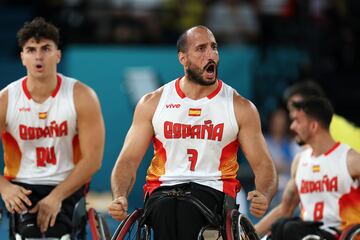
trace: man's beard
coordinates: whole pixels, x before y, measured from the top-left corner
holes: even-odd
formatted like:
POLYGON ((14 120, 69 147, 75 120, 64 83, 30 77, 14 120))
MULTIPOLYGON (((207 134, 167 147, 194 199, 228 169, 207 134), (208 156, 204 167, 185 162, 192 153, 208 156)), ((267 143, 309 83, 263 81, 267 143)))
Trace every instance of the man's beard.
POLYGON ((205 86, 209 86, 215 84, 216 82, 218 70, 218 64, 215 64, 215 70, 214 68, 215 73, 215 77, 214 79, 210 81, 206 81, 202 76, 202 74, 205 70, 206 72, 206 65, 202 71, 199 67, 193 66, 195 65, 190 64, 188 68, 186 70, 187 75, 189 80, 200 85, 205 86))
POLYGON ((295 139, 296 143, 300 146, 302 146, 306 145, 306 142, 300 139, 295 139))
POLYGON ((295 135, 294 139, 296 143, 300 146, 302 146, 306 145, 306 141, 300 138, 299 136, 295 135))

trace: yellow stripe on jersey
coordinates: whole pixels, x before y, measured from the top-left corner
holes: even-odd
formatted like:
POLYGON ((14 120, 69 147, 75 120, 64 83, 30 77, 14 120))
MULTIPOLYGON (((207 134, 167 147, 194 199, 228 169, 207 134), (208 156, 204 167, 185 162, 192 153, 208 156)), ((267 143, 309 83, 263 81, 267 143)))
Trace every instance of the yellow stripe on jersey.
POLYGON ((17 141, 16 140, 11 134, 7 132, 3 132, 2 137, 3 146, 4 152, 4 161, 5 165, 4 170, 4 177, 8 179, 9 180, 16 178, 17 175, 20 169, 20 163, 22 158, 22 154, 19 146, 17 141))

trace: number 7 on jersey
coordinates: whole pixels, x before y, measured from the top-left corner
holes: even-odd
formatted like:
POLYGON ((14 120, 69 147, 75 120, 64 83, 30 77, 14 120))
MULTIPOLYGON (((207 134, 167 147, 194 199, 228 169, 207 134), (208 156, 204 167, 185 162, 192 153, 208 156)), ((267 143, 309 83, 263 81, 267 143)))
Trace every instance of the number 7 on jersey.
POLYGON ((193 149, 187 149, 187 153, 189 156, 189 161, 191 162, 190 169, 191 171, 195 171, 196 161, 197 163, 198 154, 197 150, 193 149))

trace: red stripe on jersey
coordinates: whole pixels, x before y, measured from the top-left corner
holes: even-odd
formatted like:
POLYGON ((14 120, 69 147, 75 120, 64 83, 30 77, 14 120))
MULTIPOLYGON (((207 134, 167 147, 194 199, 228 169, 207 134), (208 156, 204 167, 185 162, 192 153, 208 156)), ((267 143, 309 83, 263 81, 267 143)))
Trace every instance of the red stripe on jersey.
POLYGON ((165 165, 167 158, 166 150, 164 147, 162 142, 155 137, 153 138, 154 152, 154 156, 148 169, 146 179, 146 184, 144 185, 144 189, 145 197, 148 193, 150 195, 155 189, 161 185, 160 177, 165 174, 165 165))
POLYGON ((30 100, 31 98, 30 92, 28 90, 26 85, 27 79, 26 77, 22 82, 22 87, 25 94, 28 99, 30 100))
POLYGON ((337 142, 333 145, 335 146, 333 146, 325 153, 323 154, 326 156, 327 156, 333 152, 340 144, 340 142, 337 142))
MULTIPOLYGON (((29 100, 32 98, 26 84, 28 78, 25 78, 22 82, 22 87, 24 92, 26 96, 29 100)), ((59 76, 61 75, 57 75, 57 85, 51 95, 53 97, 55 97, 59 90, 61 86, 62 80, 63 79, 59 76)))
POLYGON ((207 96, 208 99, 210 99, 216 96, 220 91, 222 87, 222 81, 220 80, 218 80, 218 85, 217 89, 207 96))
POLYGON ((53 97, 55 97, 59 90, 62 82, 62 80, 60 76, 61 75, 57 75, 57 85, 52 94, 50 95, 53 97))
POLYGON ((236 197, 236 193, 240 190, 240 183, 237 179, 237 173, 239 166, 237 162, 237 153, 239 145, 238 140, 236 139, 224 147, 221 154, 220 161, 219 169, 221 172, 221 179, 223 182, 223 192, 235 198, 236 197))
POLYGON ((184 98, 186 97, 183 91, 181 90, 180 85, 180 81, 181 77, 180 77, 176 80, 175 84, 175 88, 177 93, 180 97, 180 98, 184 98))
MULTIPOLYGON (((184 98, 186 97, 185 93, 181 90, 180 85, 180 83, 181 77, 177 79, 175 83, 175 87, 177 94, 181 97, 179 98, 184 98)), ((218 84, 217 88, 211 93, 206 97, 209 99, 211 99, 217 95, 220 91, 222 87, 222 82, 221 80, 217 80, 218 84)))

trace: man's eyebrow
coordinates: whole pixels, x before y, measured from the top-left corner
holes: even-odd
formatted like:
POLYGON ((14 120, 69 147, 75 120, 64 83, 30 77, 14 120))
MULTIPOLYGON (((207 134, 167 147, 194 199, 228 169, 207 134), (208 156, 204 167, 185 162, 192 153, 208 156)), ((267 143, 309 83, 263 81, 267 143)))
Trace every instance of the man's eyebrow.
POLYGON ((41 48, 50 47, 51 47, 51 45, 47 43, 48 44, 46 44, 42 46, 41 47, 41 48))
POLYGON ((207 43, 203 43, 199 44, 195 46, 196 48, 201 47, 203 47, 207 45, 207 43))
POLYGON ((32 49, 34 49, 36 48, 32 46, 28 46, 24 48, 30 50, 32 49))

